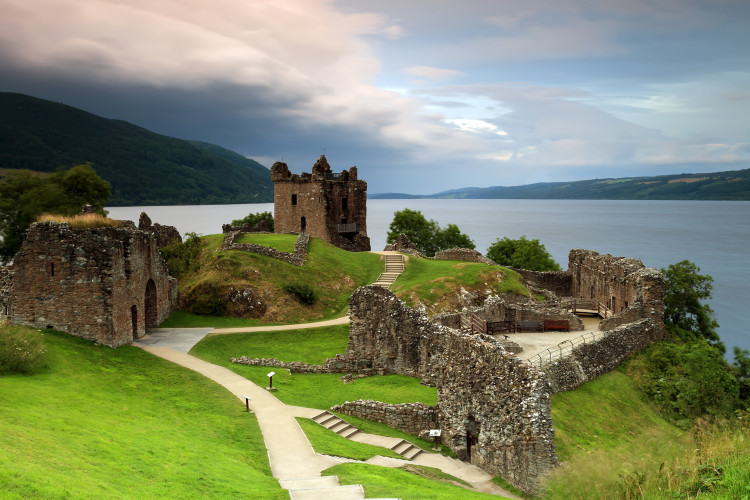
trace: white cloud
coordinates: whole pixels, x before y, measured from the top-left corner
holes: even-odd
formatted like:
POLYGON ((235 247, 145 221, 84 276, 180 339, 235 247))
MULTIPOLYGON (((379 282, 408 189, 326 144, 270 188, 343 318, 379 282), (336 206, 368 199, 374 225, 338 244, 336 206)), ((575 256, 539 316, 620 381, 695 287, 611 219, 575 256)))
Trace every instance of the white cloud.
POLYGON ((464 72, 456 70, 439 68, 427 66, 413 66, 404 69, 403 72, 408 75, 424 77, 428 79, 441 81, 446 80, 451 80, 465 75, 464 72))

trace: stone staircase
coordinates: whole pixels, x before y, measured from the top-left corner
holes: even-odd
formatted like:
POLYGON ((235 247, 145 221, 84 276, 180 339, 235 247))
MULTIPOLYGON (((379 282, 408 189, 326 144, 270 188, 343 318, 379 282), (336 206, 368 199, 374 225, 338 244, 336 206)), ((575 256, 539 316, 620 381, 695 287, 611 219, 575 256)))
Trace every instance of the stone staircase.
POLYGON ((404 259, 402 254, 385 254, 385 270, 378 278, 374 284, 388 289, 404 270, 404 259))
POLYGON ((339 485, 337 476, 320 476, 300 479, 283 479, 279 480, 280 487, 289 490, 290 500, 361 500, 366 499, 362 485, 358 484, 354 485, 339 485))
MULTIPOLYGON (((342 419, 327 411, 324 411, 312 418, 313 421, 334 432, 349 439, 360 431, 358 429, 342 419)), ((424 450, 403 439, 389 449, 399 454, 410 461, 423 452, 424 450)))
POLYGON ((389 449, 401 455, 408 460, 412 460, 422 453, 423 453, 423 450, 410 442, 402 439, 401 441, 394 446, 389 449))
POLYGON ((343 437, 348 438, 359 432, 359 430, 347 422, 327 411, 324 411, 312 418, 313 421, 343 437))

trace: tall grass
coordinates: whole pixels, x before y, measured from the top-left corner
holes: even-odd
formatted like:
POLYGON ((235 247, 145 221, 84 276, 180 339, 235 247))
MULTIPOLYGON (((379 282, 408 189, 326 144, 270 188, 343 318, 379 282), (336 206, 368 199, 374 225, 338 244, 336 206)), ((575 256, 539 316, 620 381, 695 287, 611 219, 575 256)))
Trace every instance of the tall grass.
POLYGON ((0 321, 0 374, 31 374, 39 372, 47 367, 47 353, 42 334, 30 333, 29 329, 0 321))
POLYGON ((50 221, 60 223, 68 223, 71 227, 79 229, 86 229, 108 227, 122 227, 122 221, 111 219, 105 216, 98 214, 86 214, 70 216, 55 214, 50 214, 46 213, 37 217, 37 221, 50 221))

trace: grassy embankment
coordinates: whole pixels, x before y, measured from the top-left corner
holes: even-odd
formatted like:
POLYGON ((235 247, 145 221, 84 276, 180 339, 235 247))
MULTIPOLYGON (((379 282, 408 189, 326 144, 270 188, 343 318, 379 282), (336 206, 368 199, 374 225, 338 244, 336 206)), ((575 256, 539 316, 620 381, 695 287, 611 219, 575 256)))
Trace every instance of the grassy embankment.
POLYGON ((418 304, 424 305, 430 315, 440 312, 453 312, 461 309, 460 296, 462 289, 484 297, 491 294, 508 293, 529 297, 529 292, 523 284, 520 275, 512 270, 498 266, 489 266, 485 264, 454 261, 432 260, 409 256, 404 271, 391 287, 392 291, 409 306, 413 307, 418 304))
POLYGON ((254 415, 245 413, 240 401, 217 385, 196 373, 155 357, 137 348, 128 346, 112 349, 57 332, 25 329, 25 335, 43 340, 46 345, 48 368, 34 375, 7 375, 0 378, 0 497, 9 498, 201 498, 212 497, 289 498, 271 475, 264 444, 254 415))
MULTIPOLYGON (((338 317, 346 313, 349 295, 358 287, 375 281, 384 268, 381 256, 365 252, 347 252, 316 238, 311 238, 306 265, 302 267, 291 265, 276 259, 244 251, 220 251, 222 235, 201 236, 199 246, 181 260, 177 257, 167 259, 171 272, 177 277, 181 295, 189 305, 169 318, 162 326, 175 327, 206 326, 227 327, 318 321, 338 317), (252 288, 267 307, 266 313, 256 318, 226 318, 226 300, 222 297, 230 287, 241 288, 252 288), (295 294, 287 290, 290 285, 299 285, 311 291, 314 297, 314 304, 303 304, 295 294), (189 313, 198 312, 205 317, 189 313)), ((249 241, 287 251, 294 246, 296 235, 251 235, 249 241)))

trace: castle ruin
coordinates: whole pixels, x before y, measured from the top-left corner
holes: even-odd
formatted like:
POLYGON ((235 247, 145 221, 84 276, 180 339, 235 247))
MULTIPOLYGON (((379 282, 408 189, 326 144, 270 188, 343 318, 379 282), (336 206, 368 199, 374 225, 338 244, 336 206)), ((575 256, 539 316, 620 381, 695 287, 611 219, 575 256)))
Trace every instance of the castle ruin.
POLYGON ((271 169, 271 178, 274 184, 274 233, 305 233, 313 237, 319 238, 345 250, 352 251, 370 251, 370 242, 366 229, 366 214, 367 186, 366 182, 357 178, 357 167, 352 167, 339 173, 333 173, 324 155, 321 155, 313 167, 311 173, 291 174, 286 163, 276 162, 271 169))
POLYGON ((155 233, 136 229, 132 223, 123 227, 111 227, 88 229, 73 229, 69 224, 45 221, 32 224, 21 248, 14 258, 12 265, 0 269, 0 318, 19 324, 42 329, 51 328, 113 347, 131 343, 145 334, 147 328, 155 328, 168 317, 177 302, 177 281, 169 275, 166 264, 159 253, 155 233))

